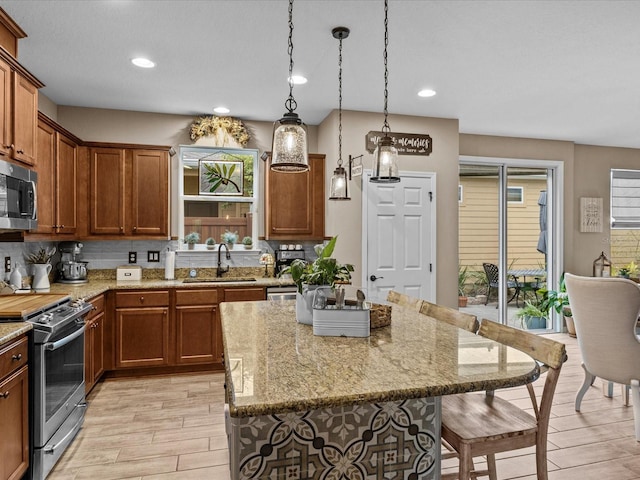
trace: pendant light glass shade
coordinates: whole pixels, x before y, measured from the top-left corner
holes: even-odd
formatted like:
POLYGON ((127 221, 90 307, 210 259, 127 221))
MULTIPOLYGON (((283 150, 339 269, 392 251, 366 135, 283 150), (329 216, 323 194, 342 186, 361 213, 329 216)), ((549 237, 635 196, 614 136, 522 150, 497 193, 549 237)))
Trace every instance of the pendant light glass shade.
POLYGON ((350 200, 348 189, 348 179, 346 170, 342 166, 338 166, 334 171, 333 175, 331 179, 330 195, 329 200, 350 200))
POLYGON ((308 159, 307 130, 306 126, 295 112, 297 104, 293 96, 293 0, 289 0, 289 29, 288 44, 289 66, 289 96, 285 103, 287 111, 282 118, 274 123, 272 145, 271 170, 283 172, 304 172, 309 170, 308 159))
POLYGON ((388 122, 388 54, 387 50, 389 41, 388 36, 388 0, 384 0, 384 50, 383 54, 384 64, 384 120, 382 130, 383 135, 379 140, 374 153, 374 170, 369 182, 378 183, 396 183, 400 182, 397 163, 398 152, 395 147, 395 143, 390 135, 390 128, 388 122))
POLYGON ((297 114, 291 112, 284 114, 283 118, 274 123, 271 170, 286 172, 303 172, 308 170, 307 127, 299 118, 297 114))
POLYGON ((369 182, 378 183, 397 183, 401 180, 398 173, 398 167, 397 162, 398 152, 391 137, 384 135, 379 141, 374 153, 374 170, 369 182))

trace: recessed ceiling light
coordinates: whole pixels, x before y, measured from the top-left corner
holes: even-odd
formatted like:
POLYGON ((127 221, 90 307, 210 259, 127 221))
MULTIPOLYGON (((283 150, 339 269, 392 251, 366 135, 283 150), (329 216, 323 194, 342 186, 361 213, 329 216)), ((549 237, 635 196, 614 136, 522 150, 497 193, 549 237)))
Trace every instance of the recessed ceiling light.
POLYGON ((220 114, 226 114, 230 112, 230 111, 228 108, 221 106, 213 109, 214 112, 220 114))
POLYGON ((306 77, 299 75, 293 75, 292 74, 291 79, 294 85, 299 85, 306 84, 308 80, 307 79, 306 77))
POLYGON ((155 67, 155 63, 147 58, 139 57, 131 60, 132 63, 137 66, 143 68, 151 68, 155 67))
POLYGON ((423 97, 431 97, 436 95, 436 91, 431 89, 424 89, 418 92, 418 96, 423 97))

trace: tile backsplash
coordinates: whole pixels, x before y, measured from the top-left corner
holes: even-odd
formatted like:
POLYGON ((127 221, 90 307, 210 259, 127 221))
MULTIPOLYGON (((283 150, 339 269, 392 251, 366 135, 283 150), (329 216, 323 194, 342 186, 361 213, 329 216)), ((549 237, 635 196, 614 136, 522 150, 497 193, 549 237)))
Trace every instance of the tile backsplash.
MULTIPOLYGON (((83 248, 77 260, 89 262, 88 269, 114 269, 119 266, 129 264, 129 252, 136 252, 137 260, 135 264, 147 268, 164 268, 167 250, 177 251, 175 268, 211 268, 217 266, 217 245, 215 250, 206 250, 205 245, 196 245, 196 250, 179 250, 179 242, 175 240, 170 241, 156 240, 116 240, 112 241, 82 241, 83 248), (159 262, 147 262, 148 251, 156 251, 160 252, 159 262)), ((12 269, 17 265, 23 275, 32 275, 31 267, 25 263, 25 255, 32 253, 43 247, 57 246, 58 242, 6 242, 0 244, 0 278, 7 279, 8 275, 4 267, 4 257, 11 257, 12 269)), ((245 250, 242 245, 236 245, 231 252, 231 260, 227 260, 223 254, 223 264, 233 267, 245 267, 258 266, 261 253, 268 251, 272 254, 282 242, 273 242, 259 241, 255 250, 245 250)), ((316 242, 304 242, 303 247, 306 258, 312 260, 316 257, 313 247, 316 242)), ((54 266, 60 261, 60 255, 58 251, 52 260, 54 266)))

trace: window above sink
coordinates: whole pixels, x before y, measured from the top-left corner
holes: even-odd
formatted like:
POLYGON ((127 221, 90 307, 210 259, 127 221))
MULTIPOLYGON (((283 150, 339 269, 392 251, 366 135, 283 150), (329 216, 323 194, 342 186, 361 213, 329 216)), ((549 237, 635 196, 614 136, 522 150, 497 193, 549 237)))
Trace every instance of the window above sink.
POLYGON ((180 146, 179 187, 179 227, 180 249, 185 251, 190 247, 182 241, 188 233, 197 232, 200 238, 192 250, 199 251, 206 250, 205 243, 208 238, 212 238, 216 245, 220 243, 222 234, 226 231, 237 232, 238 238, 236 249, 243 249, 241 242, 246 235, 254 239, 252 244, 257 245, 257 202, 258 180, 254 172, 258 172, 258 150, 246 149, 194 146, 180 146))

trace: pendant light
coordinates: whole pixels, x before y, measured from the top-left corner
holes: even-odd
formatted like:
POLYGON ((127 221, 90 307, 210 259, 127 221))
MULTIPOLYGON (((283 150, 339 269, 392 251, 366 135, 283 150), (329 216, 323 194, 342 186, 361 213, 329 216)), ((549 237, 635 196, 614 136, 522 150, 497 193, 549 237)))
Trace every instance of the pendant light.
POLYGON ((348 179, 346 170, 343 166, 342 153, 342 45, 343 39, 347 38, 350 32, 349 28, 343 27, 337 27, 332 30, 333 37, 339 40, 339 73, 338 77, 339 83, 339 126, 338 147, 339 145, 337 166, 331 179, 330 195, 329 200, 350 200, 348 189, 348 179))
POLYGON ((289 30, 288 43, 289 65, 289 96, 285 103, 287 111, 282 118, 274 123, 272 146, 272 155, 271 170, 283 172, 303 172, 308 170, 307 127, 295 112, 297 104, 293 96, 293 43, 292 39, 293 33, 293 0, 289 0, 289 30))
POLYGON ((396 183, 401 181, 398 172, 397 159, 398 153, 395 147, 395 143, 390 135, 390 128, 388 122, 388 64, 387 59, 388 37, 388 0, 384 0, 384 51, 383 55, 384 61, 384 121, 382 129, 383 135, 379 140, 376 148, 374 152, 374 170, 369 182, 380 183, 396 183))

